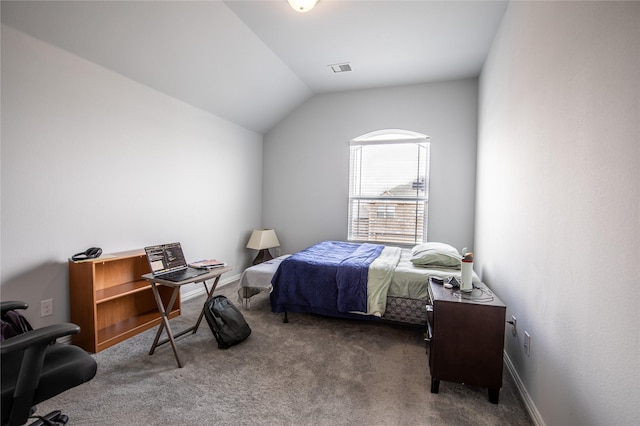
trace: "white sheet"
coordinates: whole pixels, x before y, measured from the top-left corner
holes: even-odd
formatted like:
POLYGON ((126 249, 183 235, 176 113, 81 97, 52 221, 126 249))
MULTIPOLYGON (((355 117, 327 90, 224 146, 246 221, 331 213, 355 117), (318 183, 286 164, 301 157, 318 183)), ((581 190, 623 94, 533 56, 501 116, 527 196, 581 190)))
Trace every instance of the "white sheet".
POLYGON ((291 255, 287 254, 251 267, 246 269, 240 278, 238 292, 239 301, 250 298, 252 296, 257 294, 261 291, 267 291, 271 292, 272 289, 271 280, 281 262, 291 255))
POLYGON ((379 316, 385 314, 387 294, 397 265, 401 257, 401 249, 396 247, 384 247, 380 255, 369 265, 367 286, 368 296, 368 309, 367 314, 379 316))

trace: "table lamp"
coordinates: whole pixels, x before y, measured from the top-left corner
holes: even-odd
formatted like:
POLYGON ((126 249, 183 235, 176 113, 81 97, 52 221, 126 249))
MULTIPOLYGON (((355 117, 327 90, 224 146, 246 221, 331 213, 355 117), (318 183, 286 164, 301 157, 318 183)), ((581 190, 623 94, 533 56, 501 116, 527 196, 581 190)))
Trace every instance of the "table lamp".
POLYGON ((275 232, 273 229, 254 229, 249 241, 246 246, 246 248, 257 250, 259 251, 253 262, 253 266, 273 258, 268 249, 274 247, 279 247, 279 242, 275 232))

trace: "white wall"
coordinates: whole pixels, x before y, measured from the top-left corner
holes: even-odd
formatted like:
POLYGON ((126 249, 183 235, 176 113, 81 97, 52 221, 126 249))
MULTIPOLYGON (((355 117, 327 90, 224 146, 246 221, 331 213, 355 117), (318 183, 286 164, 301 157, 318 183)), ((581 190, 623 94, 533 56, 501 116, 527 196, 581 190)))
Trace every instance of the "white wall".
POLYGON ((293 252, 325 239, 347 240, 349 143, 351 139, 372 131, 390 128, 398 128, 416 131, 431 136, 431 168, 428 241, 446 241, 459 249, 473 246, 473 233, 475 190, 475 165, 477 122, 477 79, 319 95, 306 102, 265 135, 264 150, 263 225, 275 228, 282 245, 281 252, 293 252))
POLYGON ((136 249, 155 243, 181 241, 188 260, 217 256, 237 268, 230 274, 239 274, 252 256, 244 247, 252 229, 261 225, 261 188, 254 185, 262 176, 262 136, 197 109, 3 25, 2 30, 2 113, 1 296, 3 300, 20 299, 30 303, 28 317, 35 326, 69 320, 67 258, 91 246, 100 246, 107 253, 136 249), (40 300, 54 298, 54 316, 39 318, 40 300), (160 201, 178 198, 178 206, 161 207, 160 201))
POLYGON ((640 231, 640 2, 511 2, 480 78, 477 209, 476 214, 476 266, 483 279, 507 303, 507 316, 517 316, 518 338, 506 332, 506 350, 535 407, 537 421, 551 425, 632 425, 640 420, 640 312, 638 246, 640 231), (531 355, 523 353, 523 331, 531 333, 531 355))

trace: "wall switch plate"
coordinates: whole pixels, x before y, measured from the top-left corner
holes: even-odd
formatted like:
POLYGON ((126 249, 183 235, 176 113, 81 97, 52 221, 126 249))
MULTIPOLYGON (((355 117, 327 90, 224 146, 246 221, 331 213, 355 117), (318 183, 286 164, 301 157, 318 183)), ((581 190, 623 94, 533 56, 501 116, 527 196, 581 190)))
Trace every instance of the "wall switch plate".
POLYGON ((531 338, 528 332, 526 330, 524 333, 524 349, 527 356, 531 355, 530 354, 531 342, 531 338))
POLYGON ((41 317, 44 317, 49 316, 53 314, 53 299, 49 299, 45 300, 41 300, 41 317))
POLYGON ((515 316, 512 316, 511 320, 512 330, 512 334, 513 336, 517 336, 517 330, 516 326, 517 324, 517 320, 515 316))

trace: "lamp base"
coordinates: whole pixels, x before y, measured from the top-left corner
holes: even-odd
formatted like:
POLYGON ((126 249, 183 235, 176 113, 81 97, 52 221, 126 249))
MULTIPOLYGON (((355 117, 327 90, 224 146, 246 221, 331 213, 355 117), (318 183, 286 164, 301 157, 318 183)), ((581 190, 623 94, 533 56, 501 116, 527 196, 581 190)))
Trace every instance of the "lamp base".
POLYGON ((258 253, 252 264, 255 265, 262 263, 269 260, 273 259, 273 257, 270 253, 268 249, 261 249, 258 253))

